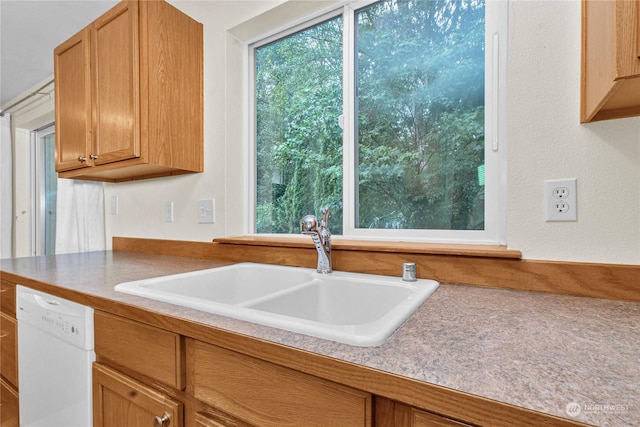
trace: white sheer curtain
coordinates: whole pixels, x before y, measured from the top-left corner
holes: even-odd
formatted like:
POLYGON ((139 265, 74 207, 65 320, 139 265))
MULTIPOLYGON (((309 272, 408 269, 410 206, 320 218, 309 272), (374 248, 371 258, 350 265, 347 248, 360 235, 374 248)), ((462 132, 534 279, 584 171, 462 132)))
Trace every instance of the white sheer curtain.
POLYGON ((56 249, 56 254, 94 251, 105 250, 105 244, 104 192, 102 183, 98 182, 64 179, 59 179, 57 191, 56 249))
POLYGON ((0 136, 0 198, 0 258, 12 258, 13 210, 13 153, 11 135, 11 128, 10 113, 5 113, 0 119, 1 123, 0 136))

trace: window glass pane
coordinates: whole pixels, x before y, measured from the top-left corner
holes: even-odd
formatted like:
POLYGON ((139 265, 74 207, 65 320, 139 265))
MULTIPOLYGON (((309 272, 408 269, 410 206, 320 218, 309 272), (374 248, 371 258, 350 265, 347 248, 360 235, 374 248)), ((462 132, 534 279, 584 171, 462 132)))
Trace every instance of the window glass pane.
POLYGON ((55 168, 55 134, 51 133, 43 138, 44 148, 44 157, 45 173, 44 178, 45 216, 44 215, 45 222, 44 227, 45 233, 45 255, 51 255, 55 253, 57 198, 57 181, 58 177, 55 168))
POLYGON ((299 233, 301 218, 308 213, 320 214, 322 206, 329 205, 331 209, 330 228, 333 234, 342 234, 342 131, 339 125, 339 117, 342 113, 342 17, 337 17, 255 49, 256 147, 257 184, 256 191, 256 232, 261 233, 299 233))
POLYGON ((394 0, 375 3, 356 12, 356 137, 357 141, 356 178, 356 228, 401 229, 483 230, 484 224, 484 0, 394 0))

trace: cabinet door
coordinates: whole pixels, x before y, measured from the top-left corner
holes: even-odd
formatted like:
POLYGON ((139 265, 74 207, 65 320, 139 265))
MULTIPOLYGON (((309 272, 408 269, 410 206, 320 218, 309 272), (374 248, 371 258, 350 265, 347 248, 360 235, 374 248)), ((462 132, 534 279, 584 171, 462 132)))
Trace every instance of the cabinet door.
POLYGON ((640 59, 640 1, 636 6, 636 56, 639 61, 640 59))
POLYGON ((140 113, 139 62, 138 2, 122 2, 95 21, 91 26, 92 42, 93 120, 93 150, 91 154, 93 164, 98 165, 133 158, 140 156, 140 144, 139 117, 140 113))
POLYGON ((128 427, 153 426, 156 419, 160 421, 164 417, 164 424, 160 423, 156 425, 175 427, 183 427, 183 408, 181 403, 177 402, 161 393, 107 367, 94 363, 93 370, 93 385, 94 427, 128 427))
POLYGON ((617 58, 617 77, 637 77, 640 73, 640 0, 629 1, 627 0, 618 0, 616 3, 616 29, 615 46, 617 58))
POLYGON ((0 312, 0 375, 16 387, 18 384, 18 371, 17 348, 17 324, 16 320, 0 312))
POLYGON ((0 427, 19 427, 19 398, 17 392, 0 377, 0 427))
POLYGON ((86 167, 90 165, 89 153, 91 152, 91 94, 90 71, 90 32, 88 28, 78 33, 54 50, 55 106, 56 171, 64 171, 86 167))

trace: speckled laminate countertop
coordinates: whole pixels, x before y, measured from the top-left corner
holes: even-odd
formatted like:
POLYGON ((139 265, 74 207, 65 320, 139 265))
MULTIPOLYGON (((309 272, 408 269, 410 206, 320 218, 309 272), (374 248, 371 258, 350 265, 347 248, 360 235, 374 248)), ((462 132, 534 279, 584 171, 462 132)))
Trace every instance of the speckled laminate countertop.
POLYGON ((0 260, 0 270, 100 298, 115 301, 296 348, 364 366, 556 416, 599 426, 640 426, 640 304, 634 303, 444 284, 381 346, 370 348, 355 347, 115 292, 112 287, 121 282, 214 267, 221 263, 208 260, 107 251, 89 253, 0 260))

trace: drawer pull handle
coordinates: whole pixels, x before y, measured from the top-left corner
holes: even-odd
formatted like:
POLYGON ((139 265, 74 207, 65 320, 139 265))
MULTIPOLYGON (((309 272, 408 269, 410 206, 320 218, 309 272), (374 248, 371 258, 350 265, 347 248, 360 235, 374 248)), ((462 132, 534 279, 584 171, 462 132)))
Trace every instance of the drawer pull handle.
POLYGON ((78 159, 78 161, 82 162, 86 162, 86 160, 87 160, 85 156, 79 156, 78 159))
POLYGON ((90 153, 89 158, 94 160, 97 159, 98 159, 98 155, 91 154, 90 153))
POLYGON ((169 427, 171 418, 169 414, 165 412, 162 416, 163 417, 157 416, 154 419, 154 427, 169 427))

